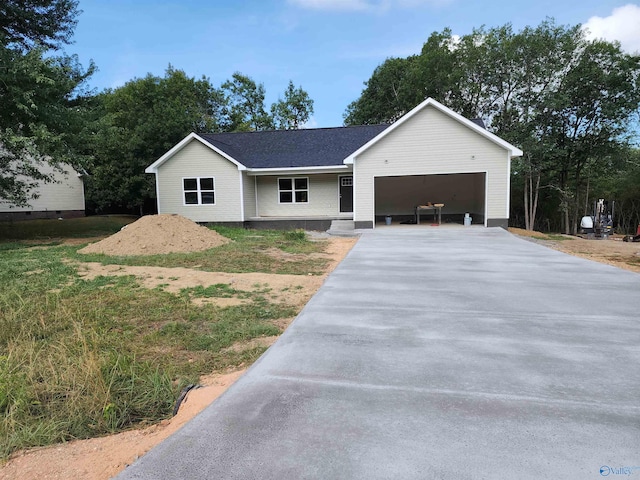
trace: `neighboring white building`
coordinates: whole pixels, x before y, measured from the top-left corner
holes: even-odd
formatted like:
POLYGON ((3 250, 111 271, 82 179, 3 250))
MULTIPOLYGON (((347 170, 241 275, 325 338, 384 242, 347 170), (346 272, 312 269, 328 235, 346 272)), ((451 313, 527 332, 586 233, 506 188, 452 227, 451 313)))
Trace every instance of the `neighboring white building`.
POLYGON ((373 125, 319 129, 211 134, 191 134, 146 169, 147 173, 155 173, 159 213, 176 213, 198 222, 241 224, 256 227, 299 227, 313 229, 327 229, 333 219, 353 219, 357 228, 372 228, 388 214, 398 220, 415 218, 415 207, 429 203, 443 203, 442 216, 447 221, 462 222, 465 213, 470 213, 477 224, 507 227, 509 217, 510 173, 511 157, 523 155, 521 150, 489 132, 476 122, 464 118, 432 99, 427 99, 392 125, 373 125))
POLYGON ((63 170, 67 173, 62 173, 45 163, 39 170, 44 174, 52 174, 56 182, 42 182, 33 190, 39 194, 38 198, 29 200, 29 206, 23 207, 16 207, 0 201, 0 220, 15 220, 45 218, 68 218, 85 216, 85 207, 84 186, 82 175, 68 165, 62 165, 63 170))

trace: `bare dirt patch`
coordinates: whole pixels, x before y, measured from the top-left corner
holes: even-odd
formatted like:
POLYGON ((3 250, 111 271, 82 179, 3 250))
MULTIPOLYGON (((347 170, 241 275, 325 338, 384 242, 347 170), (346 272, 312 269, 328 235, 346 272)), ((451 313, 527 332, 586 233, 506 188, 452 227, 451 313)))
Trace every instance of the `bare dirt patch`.
MULTIPOLYGON (((176 417, 145 429, 129 431, 106 437, 75 441, 43 448, 17 452, 0 470, 0 480, 20 478, 26 480, 81 478, 87 480, 105 480, 111 478, 153 447, 172 434, 224 392, 245 370, 223 374, 215 374, 201 378, 199 383, 205 387, 190 391, 176 417)), ((326 277, 347 254, 357 240, 353 238, 329 238, 326 253, 320 255, 330 261, 323 276, 283 275, 255 273, 233 274, 214 272, 206 272, 184 268, 134 267, 93 263, 81 263, 77 265, 79 274, 88 279, 101 275, 135 275, 145 288, 163 288, 176 294, 183 288, 227 284, 233 289, 261 294, 271 302, 281 302, 302 307, 321 285, 326 277)), ((231 346, 230 350, 238 351, 259 346, 271 346, 278 337, 264 337, 231 346)), ((222 298, 213 297, 193 299, 200 302, 213 302, 221 307, 244 302, 243 298, 222 298)), ((284 330, 294 318, 284 318, 272 321, 275 325, 284 330)))
POLYGON ((161 214, 145 216, 136 221, 124 227, 117 233, 98 242, 89 245, 77 252, 82 253, 99 253, 116 256, 146 255, 187 252, 198 252, 219 246, 230 241, 216 232, 178 215, 161 214))
POLYGON ((533 232, 520 229, 510 228, 509 231, 517 235, 526 237, 534 242, 565 253, 636 272, 640 273, 640 243, 623 242, 621 237, 615 237, 604 240, 589 240, 578 237, 566 235, 558 235, 562 240, 549 239, 546 234, 539 232, 533 232))
MULTIPOLYGON (((221 284, 227 285, 233 290, 261 295, 273 303, 283 303, 299 307, 303 306, 319 288, 328 274, 333 271, 355 243, 357 239, 336 237, 327 239, 328 245, 324 254, 316 254, 328 260, 326 271, 322 276, 255 273, 236 273, 208 272, 181 267, 172 268, 144 266, 103 265, 96 262, 79 263, 77 267, 79 276, 88 279, 93 279, 99 276, 121 276, 134 275, 146 289, 161 288, 171 293, 178 293, 184 288, 205 287, 221 284)), ((193 298, 194 303, 199 304, 209 303, 224 307, 250 302, 249 298, 236 295, 229 297, 199 297, 193 298)))
POLYGON ((278 328, 283 331, 292 323, 295 318, 296 317, 290 317, 288 318, 283 318, 271 321, 272 324, 278 328))
MULTIPOLYGON (((173 268, 140 266, 103 265, 99 263, 92 262, 78 264, 78 274, 85 279, 91 279, 101 276, 121 276, 134 275, 146 289, 161 288, 171 293, 179 293, 183 288, 206 287, 213 285, 224 284, 239 292, 259 293, 273 303, 286 303, 290 305, 303 306, 324 281, 325 276, 279 275, 260 273, 235 273, 207 272, 180 267, 173 268)), ((226 306, 242 304, 251 301, 246 298, 238 298, 234 296, 230 298, 210 297, 195 299, 196 303, 211 303, 221 306, 226 306)))
POLYGON ((267 337, 263 337, 255 338, 247 342, 239 342, 223 350, 223 351, 227 352, 231 351, 236 352, 241 352, 248 349, 259 347, 270 347, 280 337, 276 336, 271 336, 267 337))

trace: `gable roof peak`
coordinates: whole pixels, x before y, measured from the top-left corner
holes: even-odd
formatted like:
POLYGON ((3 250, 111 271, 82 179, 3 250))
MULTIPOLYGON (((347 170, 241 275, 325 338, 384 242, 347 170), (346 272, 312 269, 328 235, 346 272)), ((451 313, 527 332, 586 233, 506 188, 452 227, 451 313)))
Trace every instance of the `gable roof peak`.
POLYGON ((347 157, 344 161, 345 164, 353 164, 355 158, 417 114, 417 113, 430 106, 435 108, 446 115, 471 129, 477 133, 507 150, 512 157, 522 156, 523 152, 518 148, 499 137, 493 134, 475 122, 466 118, 447 107, 431 97, 429 97, 415 107, 378 135, 347 157))

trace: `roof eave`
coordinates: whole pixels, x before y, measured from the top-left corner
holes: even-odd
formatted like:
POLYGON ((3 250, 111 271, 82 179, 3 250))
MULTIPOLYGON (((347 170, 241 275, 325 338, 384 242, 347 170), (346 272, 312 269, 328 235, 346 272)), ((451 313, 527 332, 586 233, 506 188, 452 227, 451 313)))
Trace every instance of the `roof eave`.
POLYGON ((516 147, 513 147, 513 148, 510 152, 511 157, 519 157, 523 156, 523 151, 520 149, 516 147))
POLYGON ((281 167, 259 168, 248 168, 247 171, 248 175, 254 176, 269 175, 292 174, 304 174, 327 173, 340 173, 350 169, 348 165, 330 165, 328 166, 317 166, 295 167, 281 167))

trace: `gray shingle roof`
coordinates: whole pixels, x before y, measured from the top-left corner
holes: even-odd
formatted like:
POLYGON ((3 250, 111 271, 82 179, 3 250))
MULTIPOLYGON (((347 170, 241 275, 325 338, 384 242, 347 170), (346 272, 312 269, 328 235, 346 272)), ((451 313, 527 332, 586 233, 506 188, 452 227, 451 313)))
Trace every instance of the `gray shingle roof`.
POLYGON ((484 129, 486 129, 486 127, 483 120, 480 118, 472 118, 474 119, 470 119, 470 121, 484 129))
POLYGON ((390 126, 388 125, 366 125, 362 126, 293 130, 247 132, 209 134, 198 134, 203 139, 249 168, 280 168, 342 165, 345 158, 390 126))

